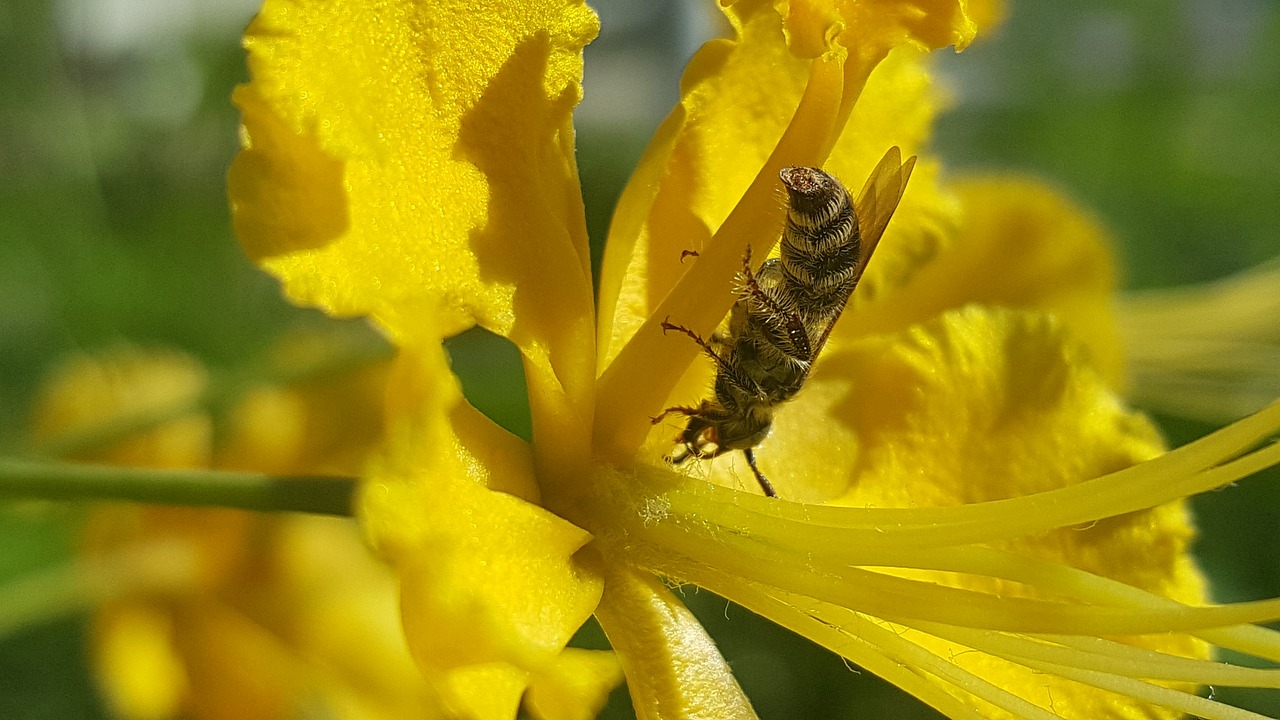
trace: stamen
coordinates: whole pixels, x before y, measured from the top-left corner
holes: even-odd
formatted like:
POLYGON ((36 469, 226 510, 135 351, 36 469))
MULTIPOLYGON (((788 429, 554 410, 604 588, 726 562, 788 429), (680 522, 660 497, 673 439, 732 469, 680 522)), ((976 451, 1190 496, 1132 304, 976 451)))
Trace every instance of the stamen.
POLYGON ((714 567, 839 606, 908 624, 917 619, 968 627, 1015 632, 1106 635, 1129 635, 1194 630, 1270 621, 1280 618, 1280 599, 1201 607, 1132 607, 1087 605, 1080 603, 1005 597, 836 564, 815 552, 804 554, 788 551, 745 535, 727 535, 728 528, 708 529, 680 525, 670 519, 647 528, 649 533, 664 550, 652 553, 637 549, 654 570, 700 584, 705 567, 714 567), (673 568, 667 557, 677 548, 683 548, 684 556, 694 561, 683 568, 673 568))
POLYGON ((826 547, 839 537, 842 544, 866 548, 916 548, 941 547, 993 541, 1082 524, 1150 507, 1223 486, 1280 462, 1280 443, 1275 443, 1223 463, 1280 429, 1280 401, 1263 411, 1149 461, 1084 482, 1049 491, 1009 499, 942 508, 858 508, 779 502, 740 494, 713 484, 682 485, 665 491, 676 512, 713 517, 764 538, 779 531, 800 532, 813 547, 826 547))

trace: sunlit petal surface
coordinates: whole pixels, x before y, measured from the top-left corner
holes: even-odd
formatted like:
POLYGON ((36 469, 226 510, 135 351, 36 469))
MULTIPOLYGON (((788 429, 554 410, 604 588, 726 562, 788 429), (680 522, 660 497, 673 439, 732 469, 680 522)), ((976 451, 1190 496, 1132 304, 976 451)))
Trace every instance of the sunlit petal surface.
POLYGON ((596 34, 597 18, 583 3, 544 2, 478 8, 468 2, 381 2, 307 3, 267 1, 245 36, 252 82, 236 91, 236 101, 243 112, 245 149, 231 170, 230 193, 236 230, 249 255, 282 280, 291 299, 339 315, 370 315, 398 339, 411 338, 441 328, 449 335, 477 322, 516 341, 547 374, 573 387, 575 374, 590 368, 591 355, 551 352, 582 346, 591 331, 591 287, 583 217, 572 148, 571 110, 581 97, 581 47, 596 34))

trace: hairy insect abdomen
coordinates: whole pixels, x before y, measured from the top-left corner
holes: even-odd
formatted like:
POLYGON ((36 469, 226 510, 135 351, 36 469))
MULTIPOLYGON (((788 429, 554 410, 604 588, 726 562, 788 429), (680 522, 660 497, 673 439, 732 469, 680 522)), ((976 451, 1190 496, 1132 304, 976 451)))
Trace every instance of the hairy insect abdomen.
POLYGON ((809 320, 818 321, 831 319, 840 312, 857 282, 861 265, 861 247, 858 224, 850 196, 841 184, 818 169, 799 167, 785 169, 781 175, 790 199, 787 220, 780 247, 781 268, 786 280, 782 285, 787 301, 809 320))

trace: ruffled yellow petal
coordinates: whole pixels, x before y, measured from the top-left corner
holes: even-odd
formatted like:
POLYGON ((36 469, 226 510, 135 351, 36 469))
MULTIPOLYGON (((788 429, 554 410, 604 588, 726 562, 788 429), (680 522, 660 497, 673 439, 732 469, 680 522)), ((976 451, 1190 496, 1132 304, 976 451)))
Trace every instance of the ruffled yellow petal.
POLYGON ((868 340, 860 349, 833 355, 814 380, 844 382, 813 389, 833 402, 830 412, 839 424, 855 429, 861 441, 860 468, 842 504, 911 507, 959 504, 1025 495, 1097 476, 1148 459, 1162 450, 1157 433, 1142 417, 1126 411, 1090 365, 1085 349, 1064 334, 1062 325, 1037 314, 970 307, 942 314, 938 319, 889 338, 868 340), (905 472, 926 482, 901 482, 905 472))
POLYGON ((529 447, 476 412, 463 399, 438 343, 425 348, 404 348, 392 382, 388 447, 368 470, 360 504, 367 531, 379 549, 393 561, 401 575, 405 632, 420 664, 435 671, 468 665, 508 663, 527 672, 553 660, 595 606, 600 596, 600 580, 575 562, 573 555, 591 539, 588 533, 531 502, 538 494, 529 447))
POLYGON ((653 577, 644 572, 615 566, 610 572, 601 604, 596 614, 622 664, 637 717, 641 720, 665 720, 669 718, 686 718, 690 720, 755 720, 756 716, 748 700, 740 689, 727 664, 696 618, 653 577))
POLYGON ((421 665, 444 668, 460 665, 504 661, 523 668, 535 668, 552 660, 596 607, 601 582, 574 563, 572 556, 589 538, 588 534, 540 508, 513 497, 474 486, 468 491, 459 486, 438 499, 443 511, 421 513, 432 532, 418 545, 394 557, 401 576, 405 631, 421 665))
MULTIPOLYGON (((925 248, 917 242, 913 268, 892 255, 899 247, 896 234, 919 216, 906 206, 919 187, 914 174, 908 193, 868 271, 868 278, 839 326, 831 347, 838 347, 842 341, 878 333, 895 332, 969 303, 1040 311, 1057 318, 1071 335, 1088 347, 1088 360, 1115 388, 1122 382, 1122 352, 1118 341, 1112 298, 1115 283, 1108 237, 1086 212, 1035 179, 980 177, 961 179, 951 185, 964 212, 953 240, 940 247, 925 248)), ((901 259, 910 260, 910 253, 900 253, 901 259)))
POLYGON ((378 493, 366 492, 363 510, 373 539, 412 545, 419 534, 430 530, 414 517, 425 506, 437 504, 445 491, 462 482, 499 491, 538 503, 540 494, 529 445, 493 423, 466 401, 440 344, 402 348, 390 376, 386 410, 388 434, 379 468, 389 479, 370 484, 378 493))
POLYGON ((623 680, 622 670, 618 660, 612 652, 566 648, 550 666, 531 675, 525 704, 531 714, 539 720, 592 720, 604 706, 612 689, 623 680))
POLYGON ((842 504, 893 507, 949 505, 1021 495, 1108 472, 1146 459, 1160 451, 1158 437, 1143 419, 1123 412, 1106 384, 1089 365, 1089 351, 1065 332, 1062 323, 1034 314, 971 306, 945 312, 934 320, 888 335, 865 337, 827 352, 801 394, 777 413, 775 431, 759 450, 761 467, 782 486, 792 485, 799 498, 828 500, 843 496, 842 504), (902 472, 923 480, 904 483, 902 472), (788 458, 775 466, 769 457, 788 458), (1028 483, 1010 487, 1005 482, 1028 483))
POLYGON ((541 369, 582 394, 593 363, 590 351, 592 297, 585 229, 573 153, 572 109, 581 96, 581 48, 597 33, 597 19, 583 3, 552 0, 478 8, 471 2, 387 2, 302 3, 268 0, 244 37, 253 81, 235 93, 244 115, 244 150, 231 169, 230 188, 235 226, 249 254, 281 280, 292 300, 338 315, 371 315, 398 339, 434 332, 441 323, 449 335, 477 322, 514 340, 541 369))
POLYGON ((785 19, 787 39, 794 52, 802 57, 815 57, 825 51, 834 41, 866 55, 872 55, 909 42, 928 49, 936 49, 952 45, 958 50, 964 49, 977 33, 977 25, 966 0, 880 0, 872 3, 861 0, 776 0, 778 11, 785 19))

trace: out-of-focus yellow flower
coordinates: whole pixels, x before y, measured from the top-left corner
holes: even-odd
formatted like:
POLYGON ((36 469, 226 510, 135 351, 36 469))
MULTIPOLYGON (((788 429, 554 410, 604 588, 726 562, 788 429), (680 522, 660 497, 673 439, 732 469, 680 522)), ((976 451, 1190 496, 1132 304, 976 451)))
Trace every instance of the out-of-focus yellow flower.
MULTIPOLYGON (((400 627, 395 577, 366 548, 355 525, 343 519, 296 515, 268 516, 231 510, 121 505, 100 509, 89 518, 85 535, 86 556, 105 561, 118 557, 179 568, 181 579, 128 589, 96 611, 93 624, 94 666, 105 698, 120 717, 142 720, 185 717, 285 719, 316 713, 333 718, 450 718, 439 689, 427 685, 408 653, 400 627)), ((81 454, 78 459, 147 467, 240 469, 283 474, 353 473, 381 434, 385 364, 288 387, 260 386, 251 390, 221 419, 196 410, 108 447, 81 454)), ((180 353, 121 347, 98 356, 78 357, 63 364, 47 381, 35 417, 38 436, 46 441, 180 407, 195 407, 209 380, 200 364, 180 353)), ((286 367, 325 352, 323 344, 311 339, 284 346, 286 367)), ((544 692, 561 692, 565 682, 544 682, 544 692)), ((612 659, 601 653, 606 672, 612 659)))
POLYGON ((365 468, 361 512, 368 535, 398 569, 408 644, 428 677, 476 677, 453 696, 471 718, 511 718, 531 679, 551 676, 571 635, 594 612, 619 656, 640 718, 749 718, 755 715, 709 637, 654 575, 708 587, 836 651, 954 717, 1232 717, 1231 710, 1189 693, 1200 683, 1277 686, 1276 674, 1208 663, 1206 642, 1280 658, 1276 634, 1237 625, 1280 615, 1277 602, 1203 609, 1204 585, 1187 553, 1191 526, 1178 500, 1278 461, 1275 445, 1228 464, 1280 425, 1280 406, 1200 443, 1164 456, 1155 430, 1114 395, 1122 370, 1110 305, 1111 265, 1099 230, 1052 191, 1026 182, 988 179, 941 187, 936 163, 924 157, 868 271, 803 393, 783 409, 759 456, 783 499, 755 496, 750 475, 729 455, 706 465, 706 478, 676 474, 660 462, 675 429, 649 422, 664 406, 696 402, 712 373, 689 339, 661 332, 667 318, 707 337, 728 312, 745 249, 763 258, 779 237, 778 169, 787 165, 823 166, 856 188, 891 145, 915 154, 925 145, 936 104, 923 52, 972 40, 977 25, 965 2, 724 1, 734 38, 709 42, 688 64, 681 103, 661 126, 616 207, 597 288, 593 286, 573 149, 572 109, 581 95, 581 48, 596 34, 596 17, 579 1, 302 4, 268 0, 245 37, 252 80, 234 95, 243 113, 243 148, 229 179, 235 226, 248 254, 282 280, 288 297, 338 316, 369 315, 401 349, 391 380, 386 443, 365 468), (440 341, 475 324, 510 339, 522 352, 534 430, 528 444, 495 425, 464 400, 440 341))
MULTIPOLYGON (((86 521, 85 554, 96 559, 158 550, 184 559, 187 583, 159 588, 139 587, 98 609, 93 622, 93 665, 110 707, 124 718, 295 718, 305 707, 325 708, 336 717, 420 717, 429 709, 430 693, 416 673, 393 624, 396 615, 394 579, 362 546, 355 528, 338 519, 300 516, 267 517, 232 510, 116 505, 99 509, 86 521), (367 676, 384 680, 369 685, 367 676)), ((379 435, 381 371, 362 371, 325 396, 300 390, 259 387, 238 404, 217 434, 231 434, 227 442, 214 442, 215 419, 199 409, 111 446, 80 454, 78 459, 145 467, 195 468, 217 466, 300 472, 351 467, 328 459, 345 452, 359 454, 379 435), (326 435, 339 444, 316 444, 326 435)), ((48 377, 36 410, 37 435, 46 441, 184 405, 195 407, 209 380, 197 361, 176 352, 118 347, 103 354, 70 359, 48 377)))

